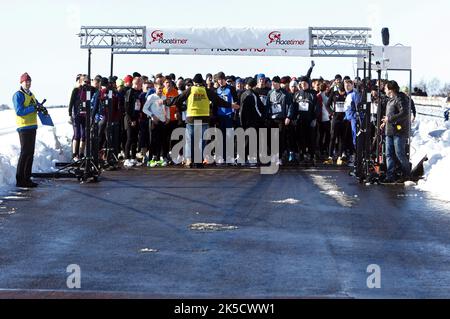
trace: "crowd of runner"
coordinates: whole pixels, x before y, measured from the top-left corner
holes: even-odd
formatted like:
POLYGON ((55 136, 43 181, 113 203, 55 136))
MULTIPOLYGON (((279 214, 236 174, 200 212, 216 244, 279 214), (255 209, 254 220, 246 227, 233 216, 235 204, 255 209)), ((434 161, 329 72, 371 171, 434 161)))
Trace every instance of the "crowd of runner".
MULTIPOLYGON (((170 140, 173 130, 179 127, 185 127, 188 141, 193 135, 194 120, 201 121, 202 129, 213 127, 221 130, 225 140, 228 128, 279 128, 279 152, 275 159, 278 165, 305 163, 311 164, 320 163, 342 165, 352 165, 355 153, 359 104, 362 96, 362 84, 359 78, 352 79, 348 76, 336 75, 332 81, 321 78, 311 78, 314 62, 306 74, 298 77, 287 76, 270 78, 261 73, 251 77, 238 77, 220 72, 203 77, 200 73, 191 78, 177 77, 173 74, 159 74, 149 77, 136 72, 123 78, 97 76, 91 81, 87 75, 79 74, 76 79, 76 85, 72 92, 69 105, 69 115, 74 129, 72 156, 75 161, 84 156, 87 132, 86 125, 86 101, 90 100, 92 120, 98 133, 99 156, 101 161, 106 161, 106 150, 111 148, 119 160, 123 160, 126 167, 145 165, 151 167, 183 164, 190 167, 194 165, 191 153, 193 145, 189 140, 183 153, 172 154, 172 147, 177 141, 170 140)), ((389 130, 387 121, 380 127, 375 127, 378 105, 382 110, 383 118, 386 114, 390 98, 385 89, 395 91, 404 102, 409 98, 400 92, 396 82, 380 80, 370 82, 372 105, 371 109, 373 132, 378 129, 389 130)), ((235 165, 239 162, 245 165, 258 165, 258 158, 247 157, 244 161, 219 155, 212 158, 203 158, 203 165, 235 165)), ((410 118, 404 123, 394 123, 404 132, 409 131, 410 118)), ((415 119, 415 107, 410 110, 415 119)))

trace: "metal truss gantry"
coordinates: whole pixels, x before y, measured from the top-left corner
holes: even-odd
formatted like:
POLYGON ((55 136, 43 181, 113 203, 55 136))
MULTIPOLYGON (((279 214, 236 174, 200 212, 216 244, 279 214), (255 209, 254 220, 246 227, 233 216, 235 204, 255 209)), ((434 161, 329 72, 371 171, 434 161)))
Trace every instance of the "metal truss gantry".
POLYGON ((311 56, 318 57, 365 57, 371 49, 371 45, 369 43, 371 28, 334 28, 324 27, 322 28, 310 28, 310 42, 311 56))
MULTIPOLYGON (((170 54, 170 50, 164 49, 146 49, 146 26, 131 27, 111 26, 82 26, 79 34, 80 40, 80 47, 83 49, 111 49, 113 54, 170 54)), ((310 27, 310 46, 311 56, 316 57, 359 57, 363 56, 362 52, 366 52, 372 49, 369 43, 371 28, 343 27, 310 27)))

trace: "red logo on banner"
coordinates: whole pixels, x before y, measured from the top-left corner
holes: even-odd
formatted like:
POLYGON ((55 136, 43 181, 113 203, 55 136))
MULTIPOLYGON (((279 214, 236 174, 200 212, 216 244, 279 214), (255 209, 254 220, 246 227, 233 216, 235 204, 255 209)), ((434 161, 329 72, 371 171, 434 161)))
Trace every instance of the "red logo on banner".
POLYGON ((186 44, 188 41, 188 39, 175 39, 177 38, 169 39, 164 39, 164 33, 160 30, 154 30, 150 35, 152 39, 151 40, 149 43, 150 44, 157 42, 160 44, 165 44, 182 45, 186 44))
POLYGON ((269 45, 277 40, 281 40, 281 32, 277 31, 274 31, 272 32, 268 35, 269 41, 269 42, 265 44, 268 46, 269 46, 269 45))
POLYGON ((149 43, 152 43, 160 39, 163 39, 163 35, 164 35, 162 31, 160 30, 156 30, 151 33, 151 35, 152 41, 149 43))
POLYGON ((277 31, 272 31, 268 36, 269 42, 265 45, 268 46, 273 43, 277 45, 297 46, 303 46, 306 42, 306 40, 298 40, 294 39, 286 40, 282 40, 282 36, 281 32, 277 31))

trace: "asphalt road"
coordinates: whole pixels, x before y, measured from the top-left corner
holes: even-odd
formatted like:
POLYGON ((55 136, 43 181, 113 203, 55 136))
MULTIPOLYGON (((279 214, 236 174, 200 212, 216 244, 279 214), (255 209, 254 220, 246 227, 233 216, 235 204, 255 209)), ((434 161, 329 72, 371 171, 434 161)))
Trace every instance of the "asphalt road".
POLYGON ((105 172, 100 183, 80 185, 74 180, 43 181, 40 188, 29 191, 9 190, 0 199, 0 298, 11 297, 137 296, 152 297, 250 297, 254 298, 279 297, 412 298, 450 297, 450 203, 431 199, 425 193, 401 186, 361 186, 343 170, 303 170, 287 169, 274 176, 260 175, 258 170, 244 169, 212 169, 202 170, 162 169, 151 170, 143 168, 126 171, 105 172), (81 289, 68 290, 66 267, 75 263, 81 268, 81 289), (367 285, 367 266, 377 264, 381 271, 381 288, 369 289, 367 285), (197 223, 216 224, 205 230, 197 223))

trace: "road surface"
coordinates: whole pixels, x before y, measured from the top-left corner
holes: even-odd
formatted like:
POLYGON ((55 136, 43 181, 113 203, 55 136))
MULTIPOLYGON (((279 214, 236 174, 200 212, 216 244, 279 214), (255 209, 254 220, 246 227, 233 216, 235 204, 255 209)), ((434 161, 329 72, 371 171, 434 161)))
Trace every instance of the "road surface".
POLYGON ((100 183, 80 185, 74 180, 43 180, 39 188, 29 191, 7 190, 0 199, 0 297, 96 296, 195 297, 242 297, 263 298, 282 297, 409 298, 450 297, 450 203, 430 199, 425 193, 401 186, 368 186, 359 184, 343 170, 312 170, 284 169, 274 176, 260 175, 257 169, 215 169, 189 170, 170 168, 153 170, 141 168, 127 171, 104 172, 100 183), (72 264, 79 265, 81 290, 67 288, 67 267, 72 264), (379 265, 381 288, 368 289, 368 265, 379 265))

